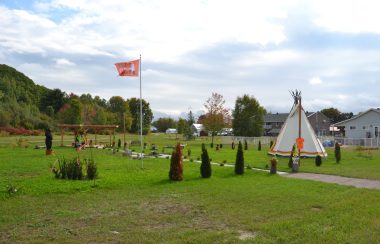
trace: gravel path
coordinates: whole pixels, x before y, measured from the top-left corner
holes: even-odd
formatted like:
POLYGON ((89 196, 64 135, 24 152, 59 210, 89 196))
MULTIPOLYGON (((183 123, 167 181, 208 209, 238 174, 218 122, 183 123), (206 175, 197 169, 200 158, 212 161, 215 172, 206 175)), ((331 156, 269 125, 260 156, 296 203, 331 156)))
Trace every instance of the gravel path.
POLYGON ((362 179, 345 177, 341 176, 329 175, 322 174, 306 173, 293 173, 291 174, 283 174, 282 176, 289 178, 305 179, 330 183, 336 183, 336 184, 352 186, 359 188, 375 189, 379 189, 380 191, 380 180, 376 180, 362 179))

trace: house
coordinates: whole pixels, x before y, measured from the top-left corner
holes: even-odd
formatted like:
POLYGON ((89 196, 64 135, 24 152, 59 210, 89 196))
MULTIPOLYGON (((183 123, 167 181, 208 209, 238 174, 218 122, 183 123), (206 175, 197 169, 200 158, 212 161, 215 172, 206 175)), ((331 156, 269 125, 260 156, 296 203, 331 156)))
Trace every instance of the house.
MULTIPOLYGON (((290 113, 277 113, 275 114, 268 114, 264 116, 264 136, 278 136, 279 133, 289 114, 290 113)), ((319 111, 317 112, 306 112, 306 115, 309 121, 317 136, 324 136, 329 135, 330 124, 330 119, 319 111)))
POLYGON ((191 126, 191 130, 194 136, 208 136, 208 133, 203 125, 204 124, 192 124, 191 126))
POLYGON ((314 130, 315 134, 318 136, 326 136, 330 135, 330 127, 331 123, 329 118, 325 115, 319 111, 317 112, 309 113, 307 112, 306 114, 309 121, 314 130))
POLYGON ((287 113, 277 113, 275 114, 266 114, 264 117, 264 135, 267 136, 278 136, 279 133, 289 114, 287 113))
POLYGON ((374 109, 372 108, 355 116, 351 118, 337 123, 332 126, 339 127, 343 127, 345 132, 345 137, 354 139, 373 138, 379 138, 380 122, 380 108, 374 109))

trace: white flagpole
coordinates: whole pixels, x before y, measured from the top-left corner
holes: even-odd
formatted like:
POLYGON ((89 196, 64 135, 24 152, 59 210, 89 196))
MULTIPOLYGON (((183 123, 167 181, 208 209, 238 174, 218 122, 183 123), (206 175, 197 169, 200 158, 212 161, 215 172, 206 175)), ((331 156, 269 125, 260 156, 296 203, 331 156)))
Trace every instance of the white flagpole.
POLYGON ((141 168, 143 168, 143 137, 142 133, 143 129, 143 122, 142 105, 142 97, 141 80, 141 53, 140 55, 140 63, 139 67, 140 83, 140 140, 141 152, 140 156, 141 160, 141 168))

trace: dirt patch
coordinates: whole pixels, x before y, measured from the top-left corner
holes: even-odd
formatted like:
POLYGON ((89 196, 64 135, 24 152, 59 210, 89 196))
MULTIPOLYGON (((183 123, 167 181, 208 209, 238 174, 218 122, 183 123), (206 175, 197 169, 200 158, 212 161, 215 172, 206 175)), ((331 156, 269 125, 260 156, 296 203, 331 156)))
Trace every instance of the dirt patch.
POLYGON ((239 240, 243 240, 243 241, 247 240, 251 240, 255 238, 256 238, 257 234, 256 232, 243 231, 239 231, 239 237, 238 235, 239 240))

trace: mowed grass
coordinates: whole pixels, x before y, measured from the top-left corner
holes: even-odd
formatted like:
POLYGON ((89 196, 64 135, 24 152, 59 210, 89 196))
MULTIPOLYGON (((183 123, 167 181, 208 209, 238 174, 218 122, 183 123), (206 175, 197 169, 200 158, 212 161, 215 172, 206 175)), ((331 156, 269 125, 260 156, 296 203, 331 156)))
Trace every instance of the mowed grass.
MULTIPOLYGON (((302 180, 284 178, 280 176, 249 170, 242 176, 235 176, 233 167, 212 166, 213 174, 210 179, 200 179, 199 163, 184 162, 184 182, 172 182, 168 181, 169 159, 144 159, 144 170, 139 160, 133 160, 113 154, 108 150, 85 150, 80 152, 80 157, 89 157, 91 152, 99 168, 99 179, 95 181, 72 181, 55 179, 50 171, 50 165, 60 156, 71 158, 77 155, 73 149, 55 147, 56 156, 44 156, 44 150, 36 150, 29 148, 0 148, 0 242, 34 242, 45 243, 49 242, 80 243, 86 242, 169 243, 199 242, 204 243, 218 242, 299 243, 380 243, 380 191, 356 188, 302 180), (10 182, 20 190, 10 197, 4 190, 10 182)), ((209 150, 213 156, 223 158, 228 148, 223 148, 221 152, 209 150)), ((197 154, 196 144, 191 152, 197 154)))

